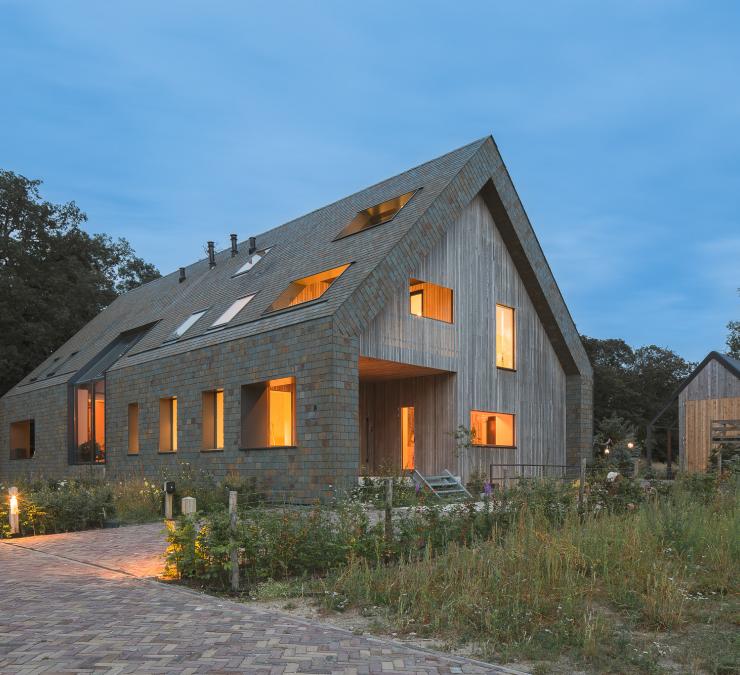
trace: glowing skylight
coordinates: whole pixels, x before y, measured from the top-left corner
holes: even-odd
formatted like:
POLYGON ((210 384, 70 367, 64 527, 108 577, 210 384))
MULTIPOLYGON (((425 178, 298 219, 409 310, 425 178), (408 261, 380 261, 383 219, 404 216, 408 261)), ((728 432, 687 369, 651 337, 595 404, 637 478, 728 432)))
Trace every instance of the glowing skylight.
POLYGON ((211 326, 211 328, 222 326, 228 323, 253 299, 254 294, 252 294, 241 298, 235 301, 211 326))

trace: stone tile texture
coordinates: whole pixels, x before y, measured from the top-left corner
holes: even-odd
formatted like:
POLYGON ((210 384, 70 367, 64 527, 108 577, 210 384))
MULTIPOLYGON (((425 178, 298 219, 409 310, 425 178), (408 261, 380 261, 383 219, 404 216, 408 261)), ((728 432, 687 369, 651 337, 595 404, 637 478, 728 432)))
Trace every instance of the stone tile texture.
POLYGON ((282 613, 195 592, 148 578, 161 572, 164 543, 161 523, 117 529, 29 538, 0 543, 0 673, 298 673, 421 673, 511 673, 515 671, 414 648, 395 642, 357 635, 330 625, 298 619, 282 613))

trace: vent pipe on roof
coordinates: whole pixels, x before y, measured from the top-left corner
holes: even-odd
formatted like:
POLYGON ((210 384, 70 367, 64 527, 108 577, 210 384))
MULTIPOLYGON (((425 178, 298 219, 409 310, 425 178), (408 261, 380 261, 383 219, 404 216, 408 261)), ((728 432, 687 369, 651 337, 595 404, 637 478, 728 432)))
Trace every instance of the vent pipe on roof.
POLYGON ((234 257, 238 254, 237 239, 237 234, 232 234, 230 235, 231 243, 231 256, 234 257))
POLYGON ((256 241, 256 237, 249 237, 248 248, 248 254, 252 254, 257 250, 256 241))
POLYGON ((214 241, 208 241, 207 244, 209 264, 210 269, 216 266, 215 256, 214 241))
POLYGON ((179 283, 185 282, 186 278, 186 268, 184 267, 180 267, 179 270, 179 283))

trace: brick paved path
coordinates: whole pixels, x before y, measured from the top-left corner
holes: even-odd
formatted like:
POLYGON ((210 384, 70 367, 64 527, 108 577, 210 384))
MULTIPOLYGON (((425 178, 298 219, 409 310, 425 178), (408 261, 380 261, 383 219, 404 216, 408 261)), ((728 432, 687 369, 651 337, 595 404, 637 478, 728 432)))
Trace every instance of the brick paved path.
POLYGON ((493 673, 514 672, 463 659, 412 649, 400 644, 363 636, 316 622, 304 621, 278 612, 201 594, 145 578, 161 571, 162 525, 144 525, 117 529, 29 538, 0 543, 0 673, 208 673, 411 673, 493 673))

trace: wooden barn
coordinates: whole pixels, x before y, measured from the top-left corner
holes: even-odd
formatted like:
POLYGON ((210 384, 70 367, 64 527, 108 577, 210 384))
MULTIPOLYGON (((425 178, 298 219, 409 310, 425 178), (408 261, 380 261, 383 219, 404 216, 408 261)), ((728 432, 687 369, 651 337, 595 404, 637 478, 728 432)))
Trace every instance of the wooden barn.
POLYGON ((679 466, 682 471, 694 472, 707 470, 712 450, 723 444, 734 444, 740 446, 740 361, 725 354, 712 351, 695 369, 684 382, 666 406, 653 421, 653 424, 678 398, 679 412, 679 466))

